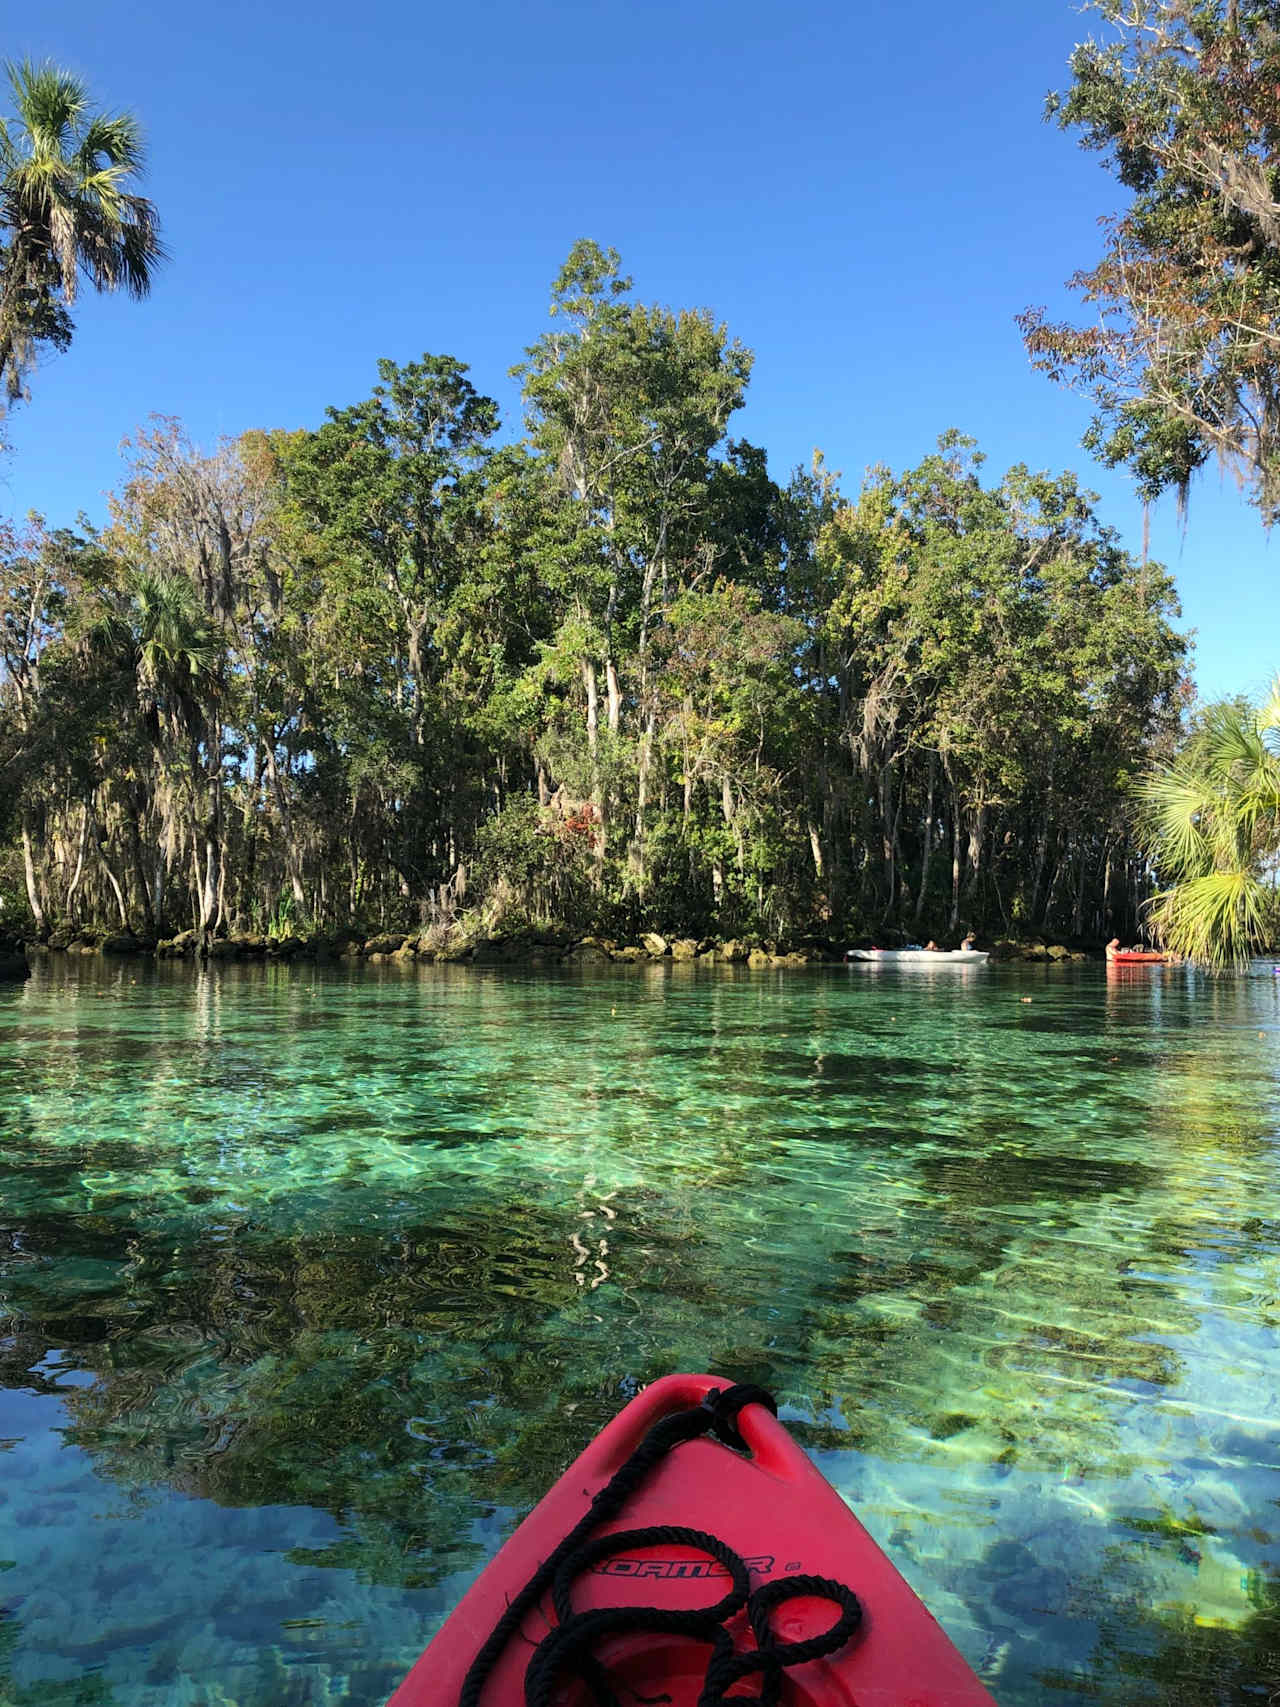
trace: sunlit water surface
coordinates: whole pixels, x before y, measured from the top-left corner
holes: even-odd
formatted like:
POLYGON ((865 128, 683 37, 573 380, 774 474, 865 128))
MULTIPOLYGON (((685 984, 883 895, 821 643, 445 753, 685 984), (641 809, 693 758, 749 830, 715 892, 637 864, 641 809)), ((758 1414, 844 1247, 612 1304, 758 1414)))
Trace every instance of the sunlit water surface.
POLYGON ((1254 1707, 1280 1688, 1280 982, 1266 974, 1215 984, 1164 971, 829 968, 782 974, 676 967, 543 974, 465 969, 190 969, 47 962, 25 987, 0 987, 0 1702, 138 1707, 378 1707, 475 1572, 559 1471, 640 1384, 670 1369, 704 1369, 770 1385, 791 1425, 1007 1707, 1167 1703, 1254 1707))

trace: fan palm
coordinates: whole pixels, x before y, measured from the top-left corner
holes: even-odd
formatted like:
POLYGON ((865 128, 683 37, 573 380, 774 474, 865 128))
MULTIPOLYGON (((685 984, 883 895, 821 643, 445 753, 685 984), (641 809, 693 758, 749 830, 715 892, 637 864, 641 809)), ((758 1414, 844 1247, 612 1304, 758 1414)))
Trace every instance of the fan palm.
POLYGON ((1211 707, 1178 761, 1149 772, 1138 788, 1139 831, 1144 846, 1166 885, 1149 903, 1149 920, 1159 940, 1168 949, 1215 970, 1240 965, 1266 944, 1276 922, 1275 890, 1271 880, 1280 851, 1280 677, 1261 707, 1231 701, 1211 707))
POLYGON ((82 81, 50 65, 36 66, 27 61, 5 66, 12 96, 12 117, 0 120, 0 380, 10 401, 19 397, 38 343, 65 348, 73 331, 68 309, 74 302, 81 273, 100 291, 123 289, 138 299, 148 294, 155 268, 164 255, 154 206, 129 188, 144 165, 141 132, 133 115, 96 112, 82 81))

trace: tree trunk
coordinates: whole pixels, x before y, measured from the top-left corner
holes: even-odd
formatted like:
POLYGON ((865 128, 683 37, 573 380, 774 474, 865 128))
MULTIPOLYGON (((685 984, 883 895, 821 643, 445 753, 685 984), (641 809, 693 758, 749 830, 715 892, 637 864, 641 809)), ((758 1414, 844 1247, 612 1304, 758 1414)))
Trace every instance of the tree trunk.
POLYGON ((649 784, 655 728, 655 717, 651 708, 646 721, 639 746, 636 808, 634 834, 634 865, 638 890, 642 895, 647 885, 646 856, 646 824, 649 784))
POLYGON ((821 837, 818 826, 809 820, 807 826, 816 879, 821 882, 823 875, 823 857, 821 837))
POLYGON ((881 766, 879 784, 880 823, 879 828, 881 847, 882 879, 884 886, 884 917, 888 918, 893 910, 896 886, 896 877, 892 814, 893 786, 892 765, 887 763, 881 766))
POLYGON ((985 830, 988 807, 984 801, 979 806, 971 820, 968 838, 968 853, 969 875, 965 885, 965 898, 969 899, 975 895, 980 877, 982 855, 985 843, 985 830))
POLYGON ((76 865, 65 896, 64 912, 68 922, 75 922, 74 907, 74 900, 82 879, 88 839, 89 821, 89 809, 86 803, 84 808, 78 846, 76 865))
POLYGON ((302 879, 300 856, 296 844, 292 815, 282 784, 271 742, 266 742, 262 752, 263 762, 279 816, 286 870, 293 898, 299 909, 305 909, 305 890, 302 879))
POLYGON ((913 914, 913 922, 917 927, 921 921, 927 894, 929 873, 934 841, 934 816, 936 773, 936 755, 931 752, 929 756, 927 806, 923 836, 919 887, 913 914))
POLYGON ((28 901, 38 932, 42 934, 46 928, 46 913, 40 891, 35 868, 30 827, 29 814, 24 812, 22 826, 22 840, 24 875, 28 901))
POLYGON ((606 840, 606 825, 605 804, 598 763, 598 686, 596 666, 592 660, 584 659, 581 666, 586 699, 586 726, 590 759, 592 803, 595 808, 599 826, 596 861, 596 886, 602 882, 606 840))
POLYGON ((586 697, 586 728, 589 752, 592 763, 593 777, 595 772, 598 750, 598 692, 596 667, 592 660, 584 659, 581 665, 582 676, 586 697))
POLYGON ((115 898, 121 929, 126 931, 129 927, 127 904, 122 886, 110 864, 104 847, 99 846, 99 860, 115 898))

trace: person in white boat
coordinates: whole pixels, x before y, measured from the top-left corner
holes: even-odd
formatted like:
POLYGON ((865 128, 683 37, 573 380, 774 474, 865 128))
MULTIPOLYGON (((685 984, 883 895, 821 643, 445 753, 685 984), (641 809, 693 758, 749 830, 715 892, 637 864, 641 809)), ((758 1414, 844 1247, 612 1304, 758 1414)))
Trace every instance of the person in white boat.
POLYGON ((960 947, 960 952, 974 952, 976 944, 976 936, 974 932, 970 931, 961 942, 960 947))

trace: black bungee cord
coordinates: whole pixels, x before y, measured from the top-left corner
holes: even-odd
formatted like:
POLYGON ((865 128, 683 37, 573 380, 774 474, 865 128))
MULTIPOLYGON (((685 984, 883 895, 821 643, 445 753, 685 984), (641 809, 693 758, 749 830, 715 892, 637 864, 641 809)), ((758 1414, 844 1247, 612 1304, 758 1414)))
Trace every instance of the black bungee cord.
POLYGON ((709 1433, 736 1451, 748 1450, 735 1421, 744 1405, 760 1402, 777 1415, 776 1402, 766 1390, 750 1383, 710 1390, 700 1404, 659 1420, 592 1502, 589 1509, 513 1599, 476 1656, 462 1684, 456 1707, 480 1707, 486 1681, 525 1616, 549 1589, 557 1621, 532 1653, 524 1678, 525 1707, 553 1707, 555 1692, 564 1675, 577 1673, 599 1707, 623 1707, 606 1670, 593 1651, 607 1637, 630 1633, 673 1634, 707 1642, 712 1648, 697 1707, 779 1707, 785 1670, 836 1651, 853 1636, 862 1622, 862 1606, 851 1589, 831 1578, 794 1574, 751 1589, 747 1563, 718 1536, 680 1525, 656 1525, 593 1538, 592 1531, 615 1518, 654 1467, 679 1444, 709 1433), (654 1545, 676 1545, 704 1552, 727 1570, 731 1588, 715 1605, 689 1610, 627 1606, 574 1611, 572 1584, 586 1569, 622 1551, 654 1545), (804 1596, 828 1600, 840 1609, 830 1628, 800 1642, 781 1642, 775 1637, 769 1618, 784 1602, 804 1596), (755 1640, 754 1650, 736 1651, 727 1623, 745 1609, 755 1640), (759 1672, 760 1694, 728 1698, 728 1689, 759 1672))

